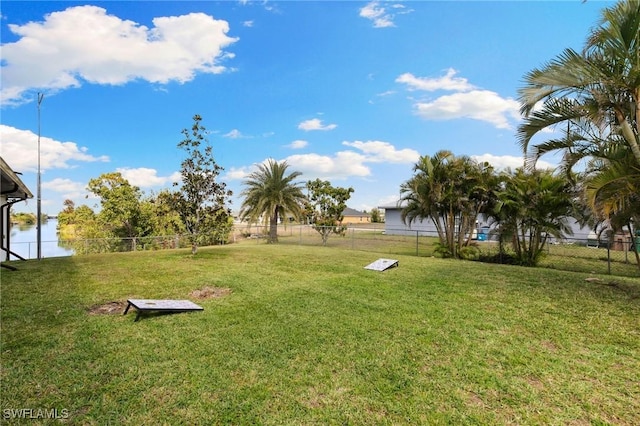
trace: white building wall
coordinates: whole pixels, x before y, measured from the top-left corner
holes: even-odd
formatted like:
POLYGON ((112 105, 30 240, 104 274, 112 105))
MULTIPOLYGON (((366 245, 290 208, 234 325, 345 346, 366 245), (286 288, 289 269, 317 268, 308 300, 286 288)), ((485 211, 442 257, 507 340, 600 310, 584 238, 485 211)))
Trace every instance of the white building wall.
MULTIPOLYGON (((417 231, 423 232, 434 235, 437 231, 432 220, 428 219, 424 221, 414 221, 410 226, 404 224, 401 218, 401 208, 395 207, 379 207, 385 209, 385 234, 392 235, 415 235, 417 231)), ((587 240, 592 230, 588 227, 581 227, 575 219, 569 219, 573 235, 567 235, 565 240, 587 240)), ((478 227, 489 226, 488 219, 480 215, 478 222, 478 227)))
POLYGON ((402 209, 400 208, 380 207, 385 209, 385 234, 390 235, 415 235, 417 231, 433 234, 437 232, 436 228, 432 220, 428 219, 424 221, 417 220, 411 223, 411 226, 407 225, 402 221, 401 214, 402 209))

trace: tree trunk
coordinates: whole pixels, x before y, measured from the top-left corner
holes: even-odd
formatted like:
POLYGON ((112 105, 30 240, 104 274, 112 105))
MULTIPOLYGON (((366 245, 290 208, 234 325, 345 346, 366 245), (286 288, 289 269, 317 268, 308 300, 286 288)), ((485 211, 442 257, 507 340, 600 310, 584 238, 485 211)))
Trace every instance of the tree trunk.
POLYGON ((277 207, 270 219, 270 227, 269 234, 268 243, 277 243, 278 241, 277 230, 277 224, 278 216, 277 207))
POLYGON ((615 113, 620 125, 624 139, 626 140, 637 162, 640 163, 640 147, 637 139, 632 127, 629 122, 624 115, 620 110, 616 108, 615 113))

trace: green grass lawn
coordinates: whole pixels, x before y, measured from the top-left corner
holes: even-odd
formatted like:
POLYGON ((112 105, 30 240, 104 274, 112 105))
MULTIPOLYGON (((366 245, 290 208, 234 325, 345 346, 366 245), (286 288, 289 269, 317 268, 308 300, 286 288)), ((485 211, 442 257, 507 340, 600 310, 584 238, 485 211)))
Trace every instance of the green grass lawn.
MULTIPOLYGON (((201 249, 195 258, 186 250, 93 255, 12 263, 19 271, 1 270, 1 422, 20 423, 7 418, 10 409, 57 410, 68 415, 65 424, 185 424, 269 424, 273 425, 348 424, 640 424, 640 283, 638 279, 600 276, 601 281, 585 281, 587 274, 399 255, 399 267, 381 273, 362 269, 382 254, 347 249, 247 243, 201 249), (149 316, 134 323, 135 314, 91 315, 91 307, 129 298, 190 298, 205 308, 202 312, 149 316), (232 289, 225 297, 195 300, 188 293, 206 286, 232 289)), ((45 420, 22 420, 28 424, 41 424, 45 420)))
MULTIPOLYGON (((576 240, 569 244, 548 244, 538 265, 540 267, 568 271, 640 278, 640 274, 634 252, 627 250, 608 250, 603 247, 598 249, 587 247, 576 240)), ((373 252, 390 257, 397 255, 433 256, 439 241, 435 233, 410 232, 404 235, 386 234, 378 227, 382 224, 370 224, 377 225, 378 229, 361 227, 348 229, 343 236, 331 235, 326 244, 327 247, 359 250, 373 252)), ((279 227, 279 244, 290 244, 306 246, 324 246, 320 236, 311 226, 295 226, 279 227)), ((499 254, 499 244, 495 241, 473 241, 472 245, 477 246, 484 255, 490 256, 499 254)), ((265 238, 245 241, 252 244, 264 244, 265 238)), ((237 229, 234 238, 241 233, 237 229)))

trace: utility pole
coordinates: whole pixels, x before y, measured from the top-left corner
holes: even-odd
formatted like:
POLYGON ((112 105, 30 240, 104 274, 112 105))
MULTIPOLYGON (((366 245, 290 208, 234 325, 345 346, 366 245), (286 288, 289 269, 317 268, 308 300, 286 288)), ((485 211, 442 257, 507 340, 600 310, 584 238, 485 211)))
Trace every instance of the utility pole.
POLYGON ((44 97, 43 93, 38 93, 37 101, 38 113, 38 140, 37 153, 38 159, 37 182, 37 259, 41 261, 42 255, 42 241, 41 228, 42 224, 41 199, 41 174, 40 149, 41 127, 41 104, 44 97))

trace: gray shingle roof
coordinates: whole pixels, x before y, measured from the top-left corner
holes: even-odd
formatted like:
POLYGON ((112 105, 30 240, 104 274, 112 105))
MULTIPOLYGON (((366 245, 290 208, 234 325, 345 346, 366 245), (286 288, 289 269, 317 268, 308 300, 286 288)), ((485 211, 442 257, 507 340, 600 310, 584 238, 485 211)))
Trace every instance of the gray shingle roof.
POLYGON ((343 210, 342 215, 345 216, 367 217, 370 215, 367 213, 361 212, 357 210, 348 207, 343 210))

